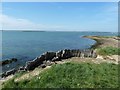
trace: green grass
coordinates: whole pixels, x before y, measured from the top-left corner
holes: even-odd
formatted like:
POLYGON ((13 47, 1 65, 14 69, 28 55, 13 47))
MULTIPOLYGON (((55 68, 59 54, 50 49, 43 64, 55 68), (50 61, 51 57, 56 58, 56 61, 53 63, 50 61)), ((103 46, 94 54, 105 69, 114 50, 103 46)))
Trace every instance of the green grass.
POLYGON ((54 65, 49 69, 45 71, 38 76, 35 77, 29 81, 28 80, 24 80, 17 83, 13 81, 15 80, 13 79, 8 81, 3 85, 5 90, 5 88, 117 88, 118 86, 118 65, 112 64, 103 63, 101 64, 83 63, 79 64, 73 63, 66 63, 64 64, 60 64, 54 65))
POLYGON ((112 47, 103 47, 105 48, 100 48, 98 49, 98 53, 101 55, 120 55, 120 48, 112 47))

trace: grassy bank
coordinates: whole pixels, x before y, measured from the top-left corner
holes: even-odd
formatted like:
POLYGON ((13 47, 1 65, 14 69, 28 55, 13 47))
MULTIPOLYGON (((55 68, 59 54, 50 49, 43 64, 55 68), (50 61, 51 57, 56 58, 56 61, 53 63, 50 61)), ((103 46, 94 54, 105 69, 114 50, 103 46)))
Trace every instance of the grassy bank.
POLYGON ((6 82, 3 86, 5 87, 3 88, 114 88, 118 87, 118 65, 105 63, 100 64, 84 63, 79 64, 75 63, 67 63, 63 64, 60 64, 54 65, 49 69, 48 70, 43 72, 39 75, 35 77, 30 80, 25 80, 18 82, 14 82, 14 80, 15 78, 6 82))
POLYGON ((103 48, 98 48, 98 54, 103 55, 120 55, 120 48, 112 47, 105 47, 103 48))

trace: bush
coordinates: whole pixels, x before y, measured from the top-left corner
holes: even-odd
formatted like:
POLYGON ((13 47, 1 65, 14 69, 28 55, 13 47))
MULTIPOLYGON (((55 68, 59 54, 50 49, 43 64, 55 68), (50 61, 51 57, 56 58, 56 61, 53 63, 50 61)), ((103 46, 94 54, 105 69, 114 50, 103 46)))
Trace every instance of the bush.
POLYGON ((29 81, 23 80, 25 81, 21 81, 18 83, 14 82, 14 80, 11 80, 9 81, 4 84, 4 88, 37 88, 117 88, 118 86, 118 65, 112 64, 103 63, 101 64, 83 63, 79 64, 73 63, 67 63, 63 64, 60 64, 54 65, 49 69, 43 72, 38 76, 35 77, 29 81))

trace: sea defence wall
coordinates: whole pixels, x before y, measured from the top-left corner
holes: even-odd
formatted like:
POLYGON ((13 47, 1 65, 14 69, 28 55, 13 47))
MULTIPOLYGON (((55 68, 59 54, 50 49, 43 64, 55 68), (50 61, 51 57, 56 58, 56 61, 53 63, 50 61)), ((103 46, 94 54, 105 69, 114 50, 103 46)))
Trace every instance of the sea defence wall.
POLYGON ((88 58, 86 57, 92 58, 96 58, 97 56, 96 52, 95 51, 95 50, 88 49, 86 50, 72 49, 73 50, 67 49, 63 49, 65 50, 61 50, 56 52, 46 52, 41 55, 40 56, 35 58, 34 60, 26 62, 26 65, 21 67, 18 69, 13 69, 3 73, 2 76, 2 77, 6 77, 12 74, 16 74, 14 73, 24 71, 29 71, 33 70, 37 67, 41 67, 44 68, 44 67, 52 65, 54 63, 56 62, 54 61, 62 61, 63 59, 67 59, 73 57, 88 58))

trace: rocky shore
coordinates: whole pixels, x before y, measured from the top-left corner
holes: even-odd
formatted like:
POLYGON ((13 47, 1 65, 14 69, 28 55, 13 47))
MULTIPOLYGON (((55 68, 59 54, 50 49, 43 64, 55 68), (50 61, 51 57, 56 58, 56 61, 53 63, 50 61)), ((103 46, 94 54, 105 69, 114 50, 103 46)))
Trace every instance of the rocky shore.
POLYGON ((9 64, 13 62, 17 62, 17 58, 11 58, 13 59, 9 59, 1 61, 0 62, 0 66, 3 66, 9 64))
POLYGON ((44 67, 49 66, 51 65, 57 61, 62 61, 60 60, 67 59, 73 57, 78 57, 83 58, 87 57, 92 58, 96 58, 97 56, 95 51, 91 49, 85 50, 73 49, 75 50, 66 49, 65 50, 61 50, 57 52, 48 52, 44 53, 38 57, 37 56, 34 60, 26 62, 26 65, 21 67, 17 69, 13 69, 6 72, 2 73, 1 77, 4 78, 2 77, 6 77, 10 75, 14 74, 18 72, 25 71, 29 71, 33 70, 37 67, 39 67, 46 68, 44 67))

